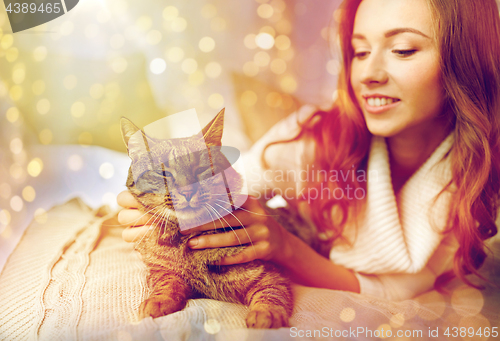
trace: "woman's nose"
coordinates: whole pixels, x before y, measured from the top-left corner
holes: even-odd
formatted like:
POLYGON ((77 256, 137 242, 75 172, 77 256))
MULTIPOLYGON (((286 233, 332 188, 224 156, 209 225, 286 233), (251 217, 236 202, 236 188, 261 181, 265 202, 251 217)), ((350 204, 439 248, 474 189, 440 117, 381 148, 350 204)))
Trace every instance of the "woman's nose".
POLYGON ((382 55, 376 54, 372 52, 365 60, 364 67, 360 79, 362 83, 366 85, 383 84, 388 81, 388 74, 386 70, 385 60, 382 55))

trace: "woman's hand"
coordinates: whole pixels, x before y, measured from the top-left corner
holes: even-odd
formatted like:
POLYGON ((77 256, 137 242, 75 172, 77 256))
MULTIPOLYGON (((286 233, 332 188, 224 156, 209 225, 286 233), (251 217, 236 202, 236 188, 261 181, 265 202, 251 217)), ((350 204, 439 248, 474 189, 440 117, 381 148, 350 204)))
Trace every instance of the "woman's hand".
POLYGON ((139 205, 135 199, 129 191, 126 190, 118 194, 116 203, 125 208, 118 213, 118 222, 126 227, 122 234, 122 238, 127 242, 134 242, 142 237, 148 230, 151 226, 147 224, 153 219, 151 215, 142 213, 138 209, 139 205))
POLYGON ((244 228, 222 233, 196 236, 189 240, 188 245, 191 249, 200 249, 233 246, 249 244, 244 250, 235 256, 227 257, 221 260, 220 265, 228 265, 248 262, 257 259, 270 260, 280 264, 285 265, 290 257, 291 253, 291 249, 289 245, 290 234, 269 215, 266 212, 257 199, 253 197, 249 197, 241 208, 224 217, 223 219, 207 223, 198 227, 180 232, 188 235, 194 231, 203 231, 230 226, 235 227, 244 226, 244 228))
MULTIPOLYGON (((291 249, 289 245, 290 234, 270 216, 266 212, 257 199, 249 197, 242 207, 221 219, 188 230, 180 231, 184 234, 190 234, 195 231, 204 231, 216 228, 245 226, 233 231, 194 237, 188 242, 188 246, 193 250, 241 245, 248 244, 247 248, 235 256, 227 257, 221 260, 220 265, 228 265, 248 262, 256 259, 271 260, 284 265, 291 254, 291 249)), ((127 227, 122 234, 122 238, 129 243, 140 239, 150 228, 151 215, 142 213, 137 209, 139 205, 129 191, 122 191, 117 198, 118 204, 125 208, 118 214, 118 222, 127 227)))

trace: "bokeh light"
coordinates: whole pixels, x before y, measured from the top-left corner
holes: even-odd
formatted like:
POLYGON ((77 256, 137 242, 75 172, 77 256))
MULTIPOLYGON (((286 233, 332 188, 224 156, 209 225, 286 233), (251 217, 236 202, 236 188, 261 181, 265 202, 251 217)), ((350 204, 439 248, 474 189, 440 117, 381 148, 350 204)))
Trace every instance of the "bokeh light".
POLYGON ((255 41, 257 46, 263 49, 267 49, 265 50, 271 49, 274 45, 274 39, 272 35, 268 33, 260 33, 256 36, 255 41))
POLYGON ((42 172, 44 167, 43 162, 40 158, 34 158, 28 163, 27 167, 27 171, 30 176, 34 177, 38 177, 41 172, 42 172))
POLYGON ((249 34, 245 36, 244 41, 244 45, 249 49, 253 49, 257 48, 256 39, 256 35, 254 34, 249 34))
POLYGON ((275 38, 275 45, 277 49, 282 50, 286 50, 290 48, 291 44, 290 38, 288 36, 284 35, 280 35, 275 38))
POLYGON ((102 178, 106 179, 110 179, 113 177, 114 173, 114 167, 111 163, 107 162, 104 162, 99 168, 99 173, 102 178))
POLYGON ((287 67, 287 63, 282 59, 277 58, 277 59, 272 60, 270 66, 271 71, 276 74, 282 74, 286 71, 287 67))
POLYGON ((77 154, 73 154, 68 158, 67 163, 68 168, 72 171, 79 171, 83 166, 83 160, 81 156, 77 154))
POLYGON ((10 205, 13 211, 18 212, 19 212, 23 209, 24 205, 23 200, 18 196, 16 195, 12 197, 10 201, 10 205))
POLYGON ((42 115, 44 115, 48 113, 50 109, 50 101, 46 98, 41 98, 37 103, 36 107, 38 112, 42 115))
MULTIPOLYGON (((392 335, 392 329, 390 325, 388 324, 381 324, 377 329, 379 337, 379 338, 384 339, 390 337, 389 335, 393 336, 392 335)), ((376 335, 378 334, 373 334, 376 335)))
POLYGON ((171 62, 176 63, 181 61, 184 57, 184 51, 182 48, 178 47, 171 47, 166 53, 166 58, 171 62))
POLYGON ((187 58, 189 59, 186 59, 182 62, 181 67, 182 71, 187 74, 191 74, 195 72, 197 70, 198 64, 195 59, 191 58, 187 58))
POLYGON ((32 202, 34 201, 36 197, 36 193, 35 189, 31 186, 27 186, 23 189, 22 194, 22 196, 24 200, 28 202, 32 202))
POLYGON ((241 96, 241 103, 245 106, 250 107, 255 105, 258 99, 258 98, 255 92, 250 90, 246 90, 248 91, 244 91, 241 96))
POLYGON ((147 43, 151 45, 155 45, 159 44, 162 39, 162 33, 157 30, 152 30, 147 33, 146 38, 147 43))
POLYGON ((201 38, 198 45, 198 46, 201 51, 207 53, 213 51, 215 47, 215 40, 211 37, 207 37, 209 36, 201 38))
POLYGON ((261 4, 258 8, 257 10, 257 14, 262 18, 267 19, 273 16, 274 12, 274 11, 273 7, 269 4, 261 4))
POLYGON ((85 111, 85 105, 83 102, 77 101, 78 102, 74 102, 71 107, 71 115, 76 118, 82 117, 84 115, 85 111))
POLYGON ((268 65, 270 61, 270 57, 268 53, 264 51, 258 51, 254 56, 254 62, 257 66, 264 67, 268 65))
POLYGON ((484 303, 484 299, 481 291, 472 287, 463 286, 454 290, 452 294, 451 301, 452 306, 456 313, 461 316, 471 316, 476 315, 482 310, 484 303))
POLYGON ((160 58, 156 58, 152 60, 150 64, 150 69, 153 74, 162 74, 166 69, 167 65, 164 59, 160 58))
POLYGON ((178 9, 174 6, 168 6, 166 7, 165 7, 162 13, 164 19, 170 21, 176 18, 179 14, 178 9))
POLYGON ((220 109, 224 104, 224 99, 222 95, 218 93, 214 93, 210 95, 208 99, 208 105, 213 109, 220 109))
POLYGON ((5 57, 7 61, 12 63, 12 62, 16 61, 19 55, 19 50, 15 47, 10 47, 6 52, 5 57))
POLYGON ((39 134, 39 139, 42 144, 46 145, 51 143, 53 138, 53 134, 51 130, 49 129, 43 129, 39 134))
POLYGON ((446 308, 446 303, 443 295, 435 291, 431 291, 417 297, 416 300, 422 307, 416 312, 420 317, 426 320, 436 320, 442 316, 446 308))
POLYGON ((171 25, 171 29, 175 32, 183 32, 186 28, 187 27, 187 23, 186 19, 180 17, 176 17, 176 18, 172 20, 171 25))
POLYGON ((221 326, 219 322, 215 319, 207 319, 204 324, 204 330, 209 334, 216 334, 221 330, 221 326))
POLYGON ((289 75, 287 75, 281 79, 280 84, 281 89, 286 93, 292 93, 296 90, 298 85, 296 80, 293 76, 289 75))
POLYGON ((220 64, 216 62, 209 62, 205 67, 205 72, 207 76, 211 78, 215 78, 219 77, 222 71, 222 68, 220 64))
POLYGON ((34 213, 34 217, 35 221, 39 223, 39 224, 43 224, 47 222, 48 218, 48 215, 46 211, 42 208, 37 208, 34 213))
POLYGON ((13 101, 17 101, 21 99, 23 95, 23 90, 20 85, 15 85, 10 88, 9 93, 10 96, 13 101))
POLYGON ((110 192, 107 192, 103 195, 102 199, 102 203, 106 205, 112 206, 116 205, 116 194, 110 192))
POLYGON ((4 226, 8 225, 11 221, 11 215, 9 211, 4 209, 0 210, 0 224, 4 225, 4 226))
POLYGON ((350 307, 346 307, 341 310, 339 318, 340 316, 341 321, 346 322, 350 322, 354 320, 356 316, 356 313, 354 309, 350 307))
POLYGON ((17 137, 13 139, 12 139, 10 143, 10 149, 13 154, 20 154, 23 149, 23 143, 21 139, 17 137))
POLYGON ((16 122, 19 118, 19 110, 16 108, 18 107, 12 107, 6 110, 6 117, 9 122, 12 123, 16 122))
POLYGON ((117 73, 123 73, 127 68, 128 64, 126 59, 122 57, 117 57, 112 60, 110 65, 113 71, 117 73))

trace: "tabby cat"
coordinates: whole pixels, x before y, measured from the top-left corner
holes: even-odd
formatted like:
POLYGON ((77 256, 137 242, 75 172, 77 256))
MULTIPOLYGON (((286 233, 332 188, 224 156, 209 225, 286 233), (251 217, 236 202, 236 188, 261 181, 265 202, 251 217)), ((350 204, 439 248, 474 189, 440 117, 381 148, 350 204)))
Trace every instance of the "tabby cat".
POLYGON ((200 133, 191 137, 170 139, 156 139, 149 136, 124 117, 121 122, 122 135, 132 161, 126 185, 139 204, 141 212, 152 214, 155 228, 151 230, 135 244, 149 270, 148 281, 150 296, 141 304, 139 313, 142 318, 149 316, 154 318, 182 310, 189 298, 202 297, 248 305, 250 310, 246 318, 247 326, 253 328, 278 328, 287 326, 293 307, 293 298, 289 281, 273 263, 259 260, 237 265, 221 266, 213 265, 221 259, 241 252, 248 245, 198 250, 191 250, 187 245, 188 240, 195 235, 216 233, 221 231, 194 232, 186 235, 180 234, 180 222, 189 223, 195 227, 209 215, 214 220, 233 209, 233 199, 243 187, 242 178, 234 172, 227 176, 220 176, 232 167, 220 150, 223 128, 224 108, 200 133))

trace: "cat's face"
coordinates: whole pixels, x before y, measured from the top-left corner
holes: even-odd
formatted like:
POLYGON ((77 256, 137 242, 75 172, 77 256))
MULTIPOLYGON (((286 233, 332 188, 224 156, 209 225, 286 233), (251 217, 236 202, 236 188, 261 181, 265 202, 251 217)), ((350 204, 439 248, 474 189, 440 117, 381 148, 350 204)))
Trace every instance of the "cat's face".
POLYGON ((234 209, 231 194, 238 195, 242 187, 241 178, 232 168, 226 157, 221 153, 221 142, 223 123, 223 110, 200 133, 191 137, 165 140, 154 139, 147 136, 128 120, 122 118, 122 131, 132 163, 129 172, 127 186, 145 210, 154 215, 158 222, 163 219, 177 223, 181 229, 188 229, 218 219, 234 209))

